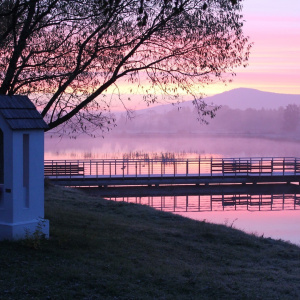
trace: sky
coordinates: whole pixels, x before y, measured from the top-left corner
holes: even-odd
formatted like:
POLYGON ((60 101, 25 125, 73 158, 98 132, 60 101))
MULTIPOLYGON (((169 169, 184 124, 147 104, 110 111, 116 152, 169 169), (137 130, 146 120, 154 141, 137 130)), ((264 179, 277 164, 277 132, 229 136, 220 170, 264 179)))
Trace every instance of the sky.
POLYGON ((243 0, 244 5, 243 12, 245 22, 244 27, 244 34, 250 37, 250 41, 254 43, 251 52, 249 66, 245 69, 241 69, 237 70, 237 76, 232 83, 225 87, 221 85, 217 87, 211 87, 209 93, 213 94, 232 89, 242 87, 258 89, 263 91, 288 94, 300 94, 300 0, 291 0, 287 1, 281 0, 243 0))
MULTIPOLYGON (((286 94, 300 94, 300 0, 243 0, 244 31, 245 35, 249 36, 250 40, 253 44, 248 67, 236 69, 237 76, 233 78, 233 82, 226 85, 222 83, 210 85, 203 91, 206 96, 210 96, 237 88, 251 88, 263 91, 286 94)), ((145 108, 146 104, 141 100, 141 96, 131 96, 131 102, 125 106, 128 108, 137 109, 145 108)))

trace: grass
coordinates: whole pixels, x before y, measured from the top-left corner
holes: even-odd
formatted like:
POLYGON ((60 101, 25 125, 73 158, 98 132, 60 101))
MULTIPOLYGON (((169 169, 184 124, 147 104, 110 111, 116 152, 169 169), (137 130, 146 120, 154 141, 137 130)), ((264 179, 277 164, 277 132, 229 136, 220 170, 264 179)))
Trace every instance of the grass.
POLYGON ((291 244, 246 234, 229 227, 190 220, 170 213, 160 212, 148 207, 125 203, 107 201, 88 196, 79 190, 50 186, 46 190, 46 218, 50 219, 51 239, 42 241, 37 250, 27 241, 10 242, 6 241, 0 242, 0 299, 225 299, 300 299, 300 248, 291 244))

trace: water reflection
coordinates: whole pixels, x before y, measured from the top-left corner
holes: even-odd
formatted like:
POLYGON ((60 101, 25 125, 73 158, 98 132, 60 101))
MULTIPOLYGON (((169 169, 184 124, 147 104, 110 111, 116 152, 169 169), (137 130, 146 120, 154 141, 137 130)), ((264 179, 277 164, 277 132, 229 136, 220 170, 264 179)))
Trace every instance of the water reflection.
POLYGON ((195 220, 201 221, 205 220, 207 222, 231 226, 242 231, 259 236, 267 237, 284 240, 300 246, 300 225, 299 210, 292 210, 264 211, 266 210, 252 212, 246 210, 240 211, 224 210, 226 211, 202 212, 181 212, 175 213, 195 220))
POLYGON ((133 188, 115 188, 110 191, 110 188, 98 191, 109 200, 126 202, 150 206, 160 210, 174 212, 196 212, 219 211, 269 211, 292 210, 300 210, 300 190, 298 185, 293 185, 289 186, 283 185, 278 186, 272 185, 261 185, 257 188, 240 186, 240 185, 233 186, 219 186, 201 187, 199 192, 199 188, 191 186, 180 187, 176 186, 172 187, 144 188, 137 187, 133 188), (138 191, 144 189, 144 192, 138 191))
POLYGON ((188 196, 165 196, 155 197, 151 196, 145 197, 118 197, 109 198, 109 200, 120 201, 139 204, 148 205, 157 209, 165 211, 178 212, 190 212, 230 210, 247 210, 252 211, 271 210, 300 210, 300 194, 268 195, 260 195, 237 194, 233 195, 188 196))

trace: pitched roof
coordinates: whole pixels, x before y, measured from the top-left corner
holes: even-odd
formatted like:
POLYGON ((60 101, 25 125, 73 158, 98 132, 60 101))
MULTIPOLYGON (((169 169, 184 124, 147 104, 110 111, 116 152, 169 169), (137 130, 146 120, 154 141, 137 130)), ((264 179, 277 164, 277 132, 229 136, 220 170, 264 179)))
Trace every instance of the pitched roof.
POLYGON ((0 113, 5 120, 7 122, 11 129, 15 130, 22 129, 47 129, 48 125, 45 122, 42 117, 36 109, 34 105, 27 96, 13 95, 15 96, 0 95, 0 113))

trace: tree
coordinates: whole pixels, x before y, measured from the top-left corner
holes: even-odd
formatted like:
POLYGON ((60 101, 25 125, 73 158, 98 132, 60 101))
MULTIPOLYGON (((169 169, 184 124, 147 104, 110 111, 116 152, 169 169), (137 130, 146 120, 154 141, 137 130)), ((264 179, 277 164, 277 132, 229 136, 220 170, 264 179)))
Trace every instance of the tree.
MULTIPOLYGON (((231 0, 62 0, 5 0, 0 2, 0 94, 28 94, 39 108, 50 129, 63 125, 73 133, 89 130, 90 126, 101 128, 111 122, 102 111, 109 110, 109 104, 105 104, 105 96, 113 86, 117 91, 121 80, 141 90, 145 101, 149 103, 155 102, 157 93, 162 93, 176 101, 181 93, 192 95, 201 120, 207 115, 213 117, 217 108, 208 107, 202 99, 198 100, 200 86, 208 84, 215 80, 225 80, 223 74, 228 73, 234 75, 234 67, 247 64, 250 46, 242 31, 241 1, 231 0)), ((119 99, 123 101, 121 93, 119 99)))
POLYGON ((286 131, 291 132, 295 132, 297 129, 299 123, 300 111, 300 107, 295 104, 290 104, 285 107, 283 115, 283 129, 286 131))

